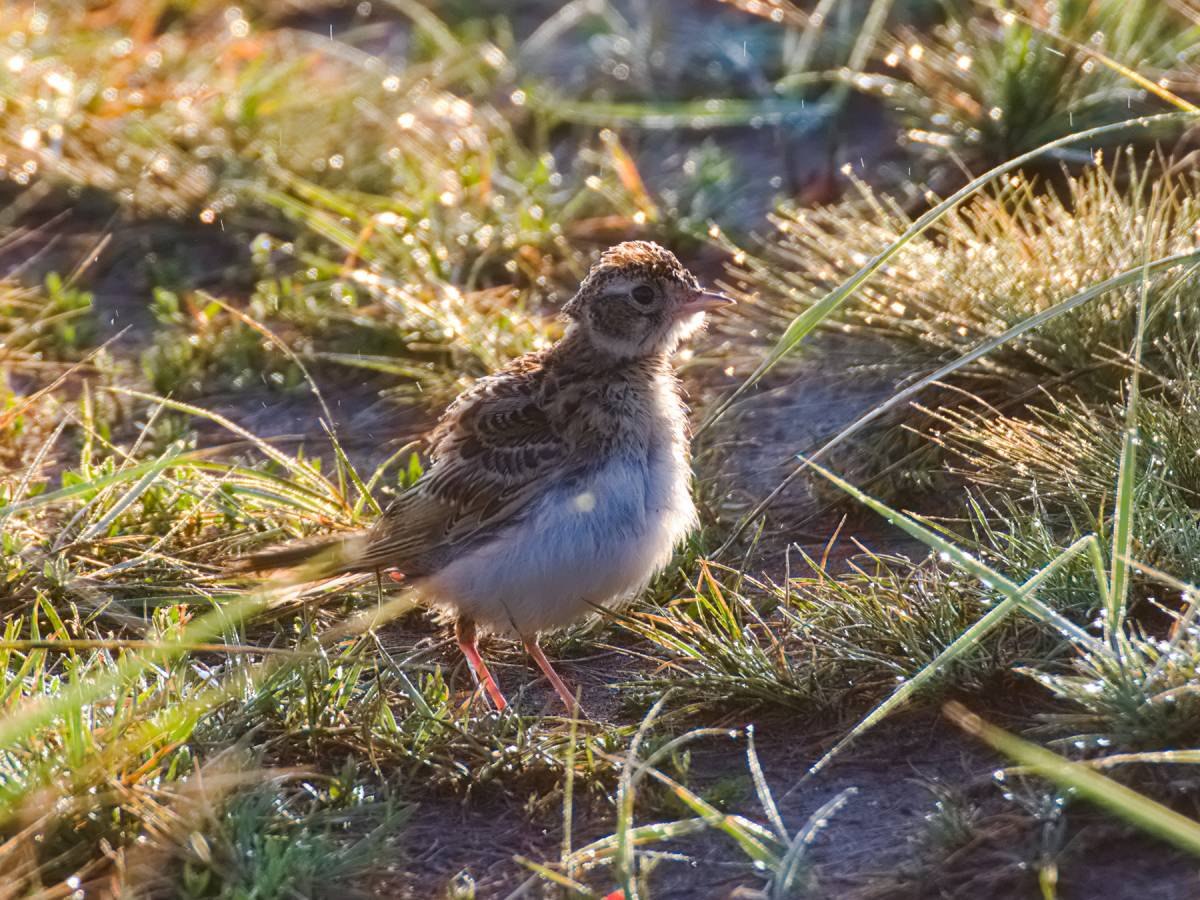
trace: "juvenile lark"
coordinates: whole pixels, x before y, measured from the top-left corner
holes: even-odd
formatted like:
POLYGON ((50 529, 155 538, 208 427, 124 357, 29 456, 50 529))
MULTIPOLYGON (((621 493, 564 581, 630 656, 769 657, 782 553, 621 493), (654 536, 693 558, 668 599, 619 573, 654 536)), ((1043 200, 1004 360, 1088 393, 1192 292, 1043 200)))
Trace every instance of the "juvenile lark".
POLYGON ((430 439, 430 466, 416 485, 395 499, 375 525, 365 532, 271 550, 239 561, 241 570, 278 569, 320 558, 320 575, 391 570, 401 574, 425 603, 455 622, 456 638, 472 670, 499 709, 508 705, 478 651, 478 631, 518 636, 571 711, 576 701, 538 646, 538 635, 634 597, 670 559, 674 549, 695 525, 685 408, 669 360, 680 343, 702 325, 706 311, 734 302, 723 295, 706 291, 670 252, 651 242, 625 242, 605 252, 563 310, 568 322, 563 338, 550 348, 523 356, 464 392, 447 409, 430 439))

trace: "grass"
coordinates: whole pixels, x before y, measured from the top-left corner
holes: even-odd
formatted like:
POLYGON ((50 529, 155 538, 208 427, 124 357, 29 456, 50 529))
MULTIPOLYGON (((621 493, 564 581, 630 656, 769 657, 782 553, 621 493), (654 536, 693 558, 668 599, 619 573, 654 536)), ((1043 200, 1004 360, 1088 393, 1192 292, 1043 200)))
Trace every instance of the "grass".
MULTIPOLYGON (((547 293, 582 274, 581 248, 569 239, 588 235, 590 222, 632 207, 616 175, 584 167, 562 174, 544 139, 528 142, 492 105, 471 100, 495 85, 509 63, 496 45, 462 43, 426 15, 417 25, 441 40, 436 56, 393 67, 351 44, 334 44, 298 29, 277 29, 250 10, 228 20, 203 4, 173 18, 164 7, 56 17, 29 3, 4 22, 10 47, 0 91, 6 102, 0 146, 10 182, 44 204, 77 204, 82 197, 117 205, 122 218, 188 220, 251 244, 255 255, 243 277, 259 283, 245 312, 291 334, 308 358, 385 371, 406 381, 437 381, 446 370, 477 375, 545 342, 554 327, 538 321, 547 293)), ((209 301, 170 283, 160 292, 157 312, 169 327, 144 362, 156 388, 193 390, 210 369, 236 387, 263 357, 246 331, 240 349, 213 343, 235 339, 203 312, 209 301), (180 340, 179 326, 190 326, 189 348, 180 340), (179 320, 179 305, 197 312, 179 320)), ((266 366, 289 386, 288 361, 267 353, 266 366)))
MULTIPOLYGON (((1171 83, 1171 70, 1186 67, 1193 53, 1195 23, 1188 20, 1184 9, 1142 0, 1132 3, 1023 0, 1012 5, 962 4, 928 34, 905 28, 880 49, 884 71, 861 74, 855 81, 858 88, 876 95, 898 113, 907 140, 948 169, 994 165, 1065 135, 1151 110, 1158 99, 1129 73, 1141 73, 1151 88, 1171 83)), ((1078 161, 1081 151, 1064 150, 1078 161)))
POLYGON ((1020 4, 1007 24, 986 7, 957 5, 940 24, 918 3, 747 4, 677 24, 656 8, 589 4, 515 10, 407 3, 192 3, 18 4, 0 26, 0 368, 0 863, 6 896, 130 890, 185 897, 369 895, 646 897, 720 878, 769 898, 819 895, 857 837, 854 794, 819 782, 873 728, 906 728, 896 713, 954 698, 953 721, 1021 767, 989 801, 944 768, 930 775, 931 821, 908 836, 933 885, 1009 876, 1005 866, 956 869, 981 842, 1033 864, 1044 897, 1086 836, 1062 810, 1072 792, 1159 840, 1195 852, 1185 765, 1195 762, 1197 471, 1197 182, 1187 155, 1143 147, 1192 123, 1188 7, 1114 4, 1020 4), (823 547, 755 515, 756 542, 738 562, 718 513, 730 476, 704 471, 705 531, 631 612, 556 641, 595 720, 547 715, 545 687, 506 643, 485 648, 514 705, 489 712, 442 632, 371 578, 302 585, 231 578, 226 560, 281 540, 361 527, 422 473, 419 445, 360 448, 351 438, 356 391, 389 393, 396 413, 424 417, 464 384, 557 336, 553 313, 599 246, 626 236, 660 236, 698 258, 725 248, 744 311, 684 373, 704 429, 719 437, 725 412, 764 378, 781 387, 803 339, 837 330, 897 386, 894 395, 817 447, 780 447, 855 512, 823 547), (708 130, 742 128, 790 142, 837 119, 851 84, 879 94, 904 126, 899 184, 835 177, 851 195, 826 208, 780 205, 761 244, 726 226, 739 181, 762 175, 708 130), (264 439, 246 423, 283 400, 311 415, 300 438, 264 439), (648 165, 664 128, 684 145, 678 179, 655 179, 648 165), (928 193, 953 161, 995 167, 942 200, 928 193), (887 526, 872 551, 855 534, 872 511, 887 526), (754 373, 724 398, 713 389, 725 368, 754 373))
MULTIPOLYGON (((783 705, 836 717, 872 703, 927 666, 941 651, 988 609, 989 597, 933 555, 919 562, 865 552, 849 561, 849 571, 836 576, 819 561, 797 553, 791 564, 817 574, 793 577, 780 584, 756 582, 733 571, 703 569, 694 594, 677 597, 664 607, 627 620, 625 627, 656 645, 668 661, 660 673, 635 686, 652 694, 669 686, 677 696, 699 707, 741 708, 747 703, 770 707, 783 705)), ((1056 642, 1026 623, 1016 622, 938 675, 942 687, 984 690, 1020 662, 1053 656, 1056 642)))
POLYGON ((402 834, 397 811, 388 811, 366 840, 356 823, 370 820, 372 799, 352 784, 370 772, 383 796, 419 782, 423 791, 537 798, 560 782, 566 745, 586 787, 575 794, 585 800, 604 783, 619 731, 569 730, 547 718, 486 714, 461 705, 438 665, 434 645, 396 659, 374 634, 329 628, 347 602, 326 590, 311 594, 240 595, 213 578, 217 568, 196 558, 227 555, 246 542, 246 524, 269 540, 283 531, 282 522, 266 532, 272 508, 293 528, 306 519, 353 522, 354 506, 311 462, 274 453, 285 473, 168 454, 152 467, 121 465, 105 452, 63 478, 64 490, 9 497, 5 535, 7 603, 3 647, 6 705, 14 725, 42 699, 53 704, 5 739, 3 804, 11 823, 33 794, 62 798, 44 854, 21 842, 12 852, 28 857, 27 885, 51 884, 68 877, 108 878, 135 871, 150 851, 178 862, 167 875, 203 895, 236 895, 238 884, 258 883, 308 892, 368 863, 380 840, 402 834), (262 796, 220 793, 221 778, 203 775, 209 747, 233 749, 249 741, 276 766, 302 766, 283 777, 305 788, 289 801, 276 799, 269 766, 261 777, 239 763, 225 778, 257 785, 262 796), (305 786, 314 776, 300 760, 351 767, 340 797, 305 786), (140 834, 150 836, 105 862, 86 855, 96 840, 121 848, 140 834), (194 835, 180 834, 174 822, 201 814, 194 835), (323 823, 343 818, 335 810, 348 801, 353 808, 333 832, 323 823), (311 840, 317 849, 299 866, 294 855, 311 840), (91 698, 86 715, 73 705, 75 692, 91 698), (40 557, 43 567, 21 564, 40 557))
MULTIPOLYGON (((1197 206, 1193 179, 1162 172, 1164 161, 1132 159, 1086 169, 1061 191, 1043 191, 1038 179, 1018 175, 949 212, 927 232, 902 245, 874 281, 825 325, 864 338, 863 375, 894 379, 903 373, 939 368, 939 377, 916 400, 890 408, 839 453, 838 463, 882 493, 893 496, 927 487, 941 461, 928 437, 939 430, 938 416, 970 415, 988 420, 998 411, 1018 418, 1056 398, 1110 396, 1124 373, 1123 351, 1132 341, 1138 292, 1136 285, 1107 292, 1063 316, 1055 312, 1087 288, 1122 272, 1137 274, 1142 246, 1127 240, 1131 229, 1145 229, 1151 260, 1190 251, 1197 206), (1049 314, 1054 316, 1035 328, 991 347, 1023 322, 1049 314), (986 345, 990 352, 967 360, 975 348, 986 345)), ((852 273, 890 242, 894 247, 916 224, 899 203, 860 183, 857 199, 819 210, 781 210, 775 219, 776 235, 759 256, 742 255, 733 273, 753 311, 747 325, 761 337, 777 334, 787 316, 814 310, 819 293, 852 273)), ((1156 279, 1151 286, 1147 352, 1155 360, 1195 331, 1192 274, 1156 279)))

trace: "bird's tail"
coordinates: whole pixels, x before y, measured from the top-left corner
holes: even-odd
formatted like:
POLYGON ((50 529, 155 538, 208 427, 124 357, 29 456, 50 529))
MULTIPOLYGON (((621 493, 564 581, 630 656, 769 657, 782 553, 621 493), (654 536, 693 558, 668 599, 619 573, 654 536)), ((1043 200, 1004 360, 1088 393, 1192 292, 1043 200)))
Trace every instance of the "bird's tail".
POLYGON ((233 559, 226 567, 227 574, 246 574, 285 570, 292 572, 297 580, 312 581, 358 571, 367 571, 361 566, 367 546, 367 532, 360 531, 341 535, 312 537, 283 544, 255 553, 233 559))

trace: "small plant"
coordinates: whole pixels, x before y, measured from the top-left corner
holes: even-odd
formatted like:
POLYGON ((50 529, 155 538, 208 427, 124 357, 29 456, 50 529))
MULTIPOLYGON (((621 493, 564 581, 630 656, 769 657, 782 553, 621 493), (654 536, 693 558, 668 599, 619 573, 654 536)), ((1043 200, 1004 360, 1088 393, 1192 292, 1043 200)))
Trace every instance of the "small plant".
MULTIPOLYGON (((1014 538, 1024 530, 1020 525, 1036 503, 1036 521, 1042 535, 1072 536, 1091 529, 1106 531, 1111 525, 1105 505, 1117 480, 1123 412, 1114 405, 1089 405, 1077 401, 1058 401, 1024 419, 973 414, 947 415, 944 445, 951 450, 951 471, 981 488, 991 500, 992 509, 980 512, 980 519, 994 518, 999 524, 991 530, 1009 535, 1006 556, 1028 559, 1038 551, 1021 553, 1014 538)), ((1200 541, 1196 514, 1200 507, 1200 465, 1192 432, 1199 382, 1191 375, 1180 381, 1165 378, 1139 406, 1140 437, 1147 451, 1139 460, 1137 505, 1142 517, 1137 550, 1142 561, 1193 581, 1200 573, 1196 560, 1200 541)))
POLYGON ((157 288, 150 308, 161 326, 151 346, 142 355, 142 369, 154 390, 161 394, 187 398, 215 389, 242 390, 286 390, 300 385, 303 375, 294 363, 271 341, 214 299, 198 294, 180 295, 157 288))
POLYGON ((1121 644, 1118 657, 1115 653, 1086 654, 1063 670, 1045 669, 1026 672, 1049 691, 1062 708, 1043 715, 1044 731, 1053 734, 1058 742, 1072 750, 1091 754, 1124 751, 1154 750, 1192 746, 1200 740, 1200 729, 1196 727, 1198 706, 1193 687, 1200 674, 1200 629, 1177 613, 1170 637, 1155 639, 1135 629, 1121 644))
POLYGON ((128 884, 142 891, 159 882, 187 899, 213 898, 315 896, 343 891, 347 881, 381 870, 381 855, 399 853, 395 846, 402 841, 407 810, 394 802, 367 794, 355 781, 356 766, 349 760, 347 769, 324 790, 309 784, 284 784, 268 770, 260 772, 264 783, 255 784, 244 774, 255 767, 221 773, 228 782, 246 781, 248 789, 233 791, 225 799, 201 795, 214 780, 210 772, 203 787, 184 782, 180 792, 187 801, 171 811, 183 821, 166 830, 181 846, 168 848, 183 861, 169 866, 166 873, 149 871, 143 859, 155 855, 143 849, 135 858, 128 884), (179 825, 190 825, 196 829, 187 834, 179 825), (354 793, 343 793, 348 786, 354 793))
POLYGON ((22 286, 10 279, 0 279, 0 332, 4 342, 0 351, 0 361, 19 364, 24 361, 30 363, 41 357, 58 360, 75 358, 94 341, 96 329, 92 314, 93 295, 52 272, 46 276, 41 290, 22 286))
POLYGON ((982 814, 979 805, 963 793, 933 782, 927 787, 934 798, 934 808, 924 818, 924 829, 917 840, 919 854, 935 857, 945 856, 967 845, 977 837, 982 814))

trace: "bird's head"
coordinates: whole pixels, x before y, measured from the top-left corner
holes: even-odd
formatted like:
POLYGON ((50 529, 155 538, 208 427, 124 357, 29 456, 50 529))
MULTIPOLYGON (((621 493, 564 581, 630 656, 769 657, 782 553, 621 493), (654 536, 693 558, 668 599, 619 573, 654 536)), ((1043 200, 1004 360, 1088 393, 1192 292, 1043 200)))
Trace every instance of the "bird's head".
POLYGON ((673 254, 657 244, 645 241, 632 241, 619 244, 606 251, 592 268, 575 295, 562 309, 571 322, 570 326, 596 348, 619 359, 635 359, 673 352, 679 343, 702 327, 706 311, 733 304, 733 300, 725 295, 703 289, 695 276, 682 266, 673 254))

